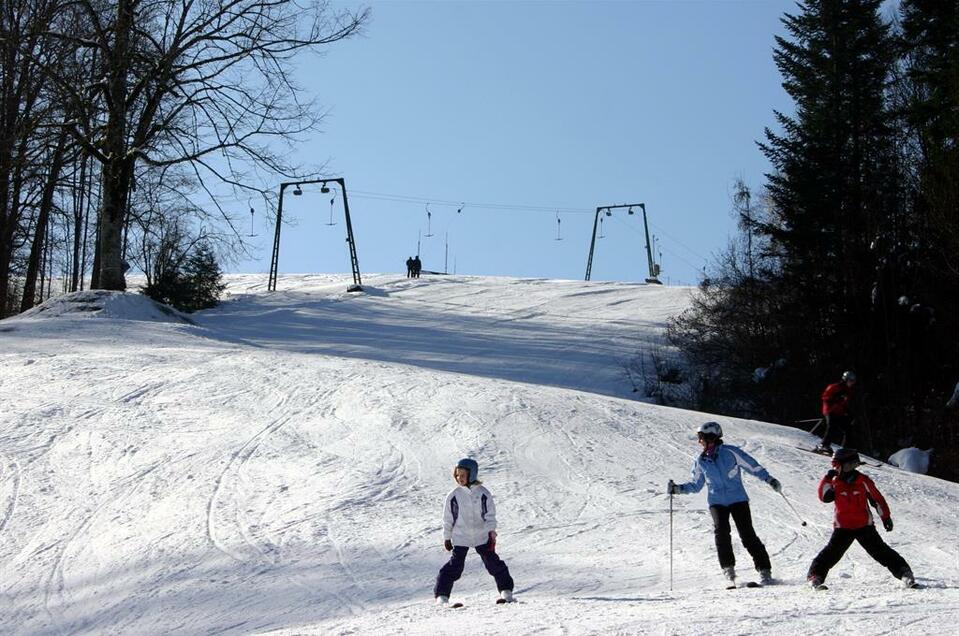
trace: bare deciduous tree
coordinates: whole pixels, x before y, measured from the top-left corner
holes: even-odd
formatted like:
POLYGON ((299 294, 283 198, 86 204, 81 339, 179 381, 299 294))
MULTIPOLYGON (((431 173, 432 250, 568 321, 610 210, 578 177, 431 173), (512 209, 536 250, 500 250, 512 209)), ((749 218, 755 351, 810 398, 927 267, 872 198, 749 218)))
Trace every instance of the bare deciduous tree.
POLYGON ((290 68, 295 54, 317 50, 357 33, 369 16, 368 11, 337 11, 324 1, 245 0, 64 0, 64 9, 70 16, 56 36, 91 54, 90 59, 98 61, 91 83, 81 85, 52 66, 46 68, 77 116, 70 125, 73 136, 101 165, 101 198, 96 266, 92 286, 108 289, 125 289, 122 240, 135 166, 139 162, 158 167, 189 164, 202 185, 211 177, 241 189, 257 189, 250 177, 255 172, 289 175, 295 171, 281 145, 316 126, 320 115, 311 102, 302 102, 290 68))

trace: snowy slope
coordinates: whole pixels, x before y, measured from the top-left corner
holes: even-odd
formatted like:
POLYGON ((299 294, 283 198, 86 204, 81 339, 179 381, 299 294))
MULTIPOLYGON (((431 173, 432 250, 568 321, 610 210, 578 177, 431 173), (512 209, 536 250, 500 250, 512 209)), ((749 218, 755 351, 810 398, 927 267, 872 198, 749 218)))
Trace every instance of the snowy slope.
MULTIPOLYGON (((232 278, 230 299, 219 308, 192 316, 195 325, 159 315, 126 296, 100 311, 44 310, 0 324, 0 634, 273 634, 596 633, 665 634, 954 633, 959 620, 959 485, 886 467, 866 468, 889 500, 897 527, 884 537, 907 558, 926 590, 904 590, 856 545, 830 575, 831 591, 817 594, 802 586, 805 569, 830 532, 831 509, 815 499, 814 487, 827 462, 795 447, 813 441, 800 431, 763 423, 720 418, 730 440, 754 454, 780 480, 806 527, 768 486, 747 478, 755 523, 784 585, 756 590, 722 591, 704 494, 675 498, 672 592, 670 586, 668 478, 685 479, 696 448, 692 430, 710 416, 637 402, 623 370, 624 361, 662 338, 663 323, 687 303, 688 290, 628 284, 459 277, 408 279, 384 275, 367 277, 365 294, 345 294, 345 276, 283 276, 277 293, 265 293, 265 276, 232 278), (473 554, 454 592, 468 607, 440 612, 431 603, 432 578, 445 559, 439 517, 454 461, 474 455, 500 509, 499 551, 515 576, 519 604, 493 607, 493 583, 473 554)), ((735 543, 741 572, 748 573, 748 555, 735 543)))

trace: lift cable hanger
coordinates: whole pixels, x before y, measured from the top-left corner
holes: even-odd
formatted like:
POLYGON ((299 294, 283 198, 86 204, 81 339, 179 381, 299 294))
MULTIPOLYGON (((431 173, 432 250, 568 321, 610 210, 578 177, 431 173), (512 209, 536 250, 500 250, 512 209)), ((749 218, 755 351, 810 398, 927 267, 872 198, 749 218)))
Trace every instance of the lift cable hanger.
POLYGON ((426 233, 423 237, 432 237, 433 235, 431 232, 431 213, 429 209, 430 203, 426 203, 427 221, 427 228, 426 233))
POLYGON ((332 226, 336 225, 333 214, 334 214, 335 192, 334 193, 330 200, 330 213, 329 220, 325 225, 332 226))

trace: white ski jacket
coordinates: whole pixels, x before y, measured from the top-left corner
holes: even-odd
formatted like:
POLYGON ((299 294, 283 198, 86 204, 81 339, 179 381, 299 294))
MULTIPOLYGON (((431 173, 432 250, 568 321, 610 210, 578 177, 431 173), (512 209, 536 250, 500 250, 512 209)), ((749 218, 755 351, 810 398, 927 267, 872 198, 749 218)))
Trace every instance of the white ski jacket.
POLYGON ((468 487, 458 486, 449 493, 444 504, 443 520, 444 540, 451 540, 454 546, 474 547, 489 542, 489 531, 495 530, 497 525, 493 497, 489 490, 483 485, 475 484, 468 487))

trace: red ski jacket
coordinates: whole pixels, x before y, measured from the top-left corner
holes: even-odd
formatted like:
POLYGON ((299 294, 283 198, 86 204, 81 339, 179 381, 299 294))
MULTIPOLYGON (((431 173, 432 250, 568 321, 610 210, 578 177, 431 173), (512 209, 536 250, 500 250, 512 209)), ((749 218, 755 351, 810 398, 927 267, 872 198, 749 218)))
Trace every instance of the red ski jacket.
POLYGON ((888 519, 891 515, 889 507, 871 479, 857 471, 853 471, 846 478, 824 476, 819 485, 818 492, 820 500, 826 503, 835 502, 834 528, 855 529, 874 524, 870 503, 876 506, 882 520, 888 519))
POLYGON ((850 414, 850 410, 849 403, 852 396, 851 388, 843 382, 838 382, 829 385, 825 388, 821 396, 823 415, 833 415, 846 416, 850 414))

